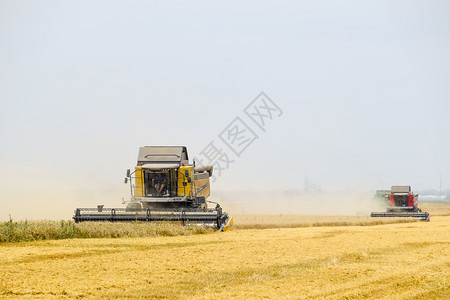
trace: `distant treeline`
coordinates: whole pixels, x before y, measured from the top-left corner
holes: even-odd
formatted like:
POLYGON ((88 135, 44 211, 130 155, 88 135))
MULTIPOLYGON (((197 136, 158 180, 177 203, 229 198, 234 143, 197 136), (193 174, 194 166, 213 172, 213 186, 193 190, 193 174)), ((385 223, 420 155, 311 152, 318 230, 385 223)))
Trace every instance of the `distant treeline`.
POLYGON ((441 200, 446 200, 450 201, 450 189, 440 191, 433 189, 426 189, 428 190, 415 191, 415 193, 420 194, 418 195, 425 197, 430 196, 439 197, 443 199, 441 200))

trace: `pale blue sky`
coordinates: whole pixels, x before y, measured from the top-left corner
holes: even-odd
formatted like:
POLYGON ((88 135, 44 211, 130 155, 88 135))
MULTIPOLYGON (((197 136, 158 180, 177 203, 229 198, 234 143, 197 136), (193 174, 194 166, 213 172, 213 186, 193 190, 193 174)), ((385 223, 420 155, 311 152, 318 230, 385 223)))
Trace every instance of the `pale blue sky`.
POLYGON ((96 204, 99 197, 108 205, 120 205, 120 197, 129 197, 122 181, 125 170, 134 166, 141 145, 187 145, 191 157, 197 154, 211 141, 219 141, 217 135, 263 90, 274 100, 284 112, 282 116, 270 123, 265 133, 257 132, 260 136, 213 186, 213 190, 248 189, 303 189, 305 173, 325 190, 374 190, 396 184, 411 184, 415 189, 438 188, 441 173, 443 188, 450 188, 450 3, 445 1, 85 1, 0 1, 0 199, 10 214, 22 216, 21 209, 25 206, 39 214, 43 203, 56 209, 49 217, 70 215, 74 206, 96 204))

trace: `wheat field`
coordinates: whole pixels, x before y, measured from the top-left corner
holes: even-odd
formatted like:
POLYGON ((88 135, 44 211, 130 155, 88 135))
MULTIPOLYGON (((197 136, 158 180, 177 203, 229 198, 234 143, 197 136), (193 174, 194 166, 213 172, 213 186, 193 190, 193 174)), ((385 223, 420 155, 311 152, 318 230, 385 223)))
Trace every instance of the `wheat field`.
POLYGON ((420 203, 420 207, 422 211, 426 211, 430 213, 433 216, 446 216, 450 215, 450 203, 448 202, 444 202, 438 203, 429 202, 427 203, 420 203))
POLYGON ((122 223, 104 222, 88 222, 76 223, 73 221, 53 221, 44 220, 40 221, 18 221, 0 222, 0 243, 48 240, 53 240, 79 238, 112 238, 135 237, 169 236, 186 235, 201 234, 214 231, 213 229, 202 226, 182 226, 180 222, 126 222, 122 223))
POLYGON ((341 299, 356 298, 445 299, 450 293, 450 216, 438 216, 432 218, 432 222, 419 222, 364 226, 347 226, 235 230, 234 232, 214 233, 187 236, 161 236, 141 238, 89 239, 73 239, 0 244, 0 298, 34 299, 89 298, 125 299, 131 298, 191 299, 244 298, 320 298, 341 299))

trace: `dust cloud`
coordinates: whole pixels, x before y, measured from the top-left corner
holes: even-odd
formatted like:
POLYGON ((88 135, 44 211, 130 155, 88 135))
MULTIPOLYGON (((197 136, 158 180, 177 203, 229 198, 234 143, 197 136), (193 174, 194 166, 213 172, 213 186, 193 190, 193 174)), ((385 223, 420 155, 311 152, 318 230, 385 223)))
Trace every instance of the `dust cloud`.
POLYGON ((258 191, 217 191, 209 200, 219 202, 224 209, 232 214, 274 214, 297 215, 345 215, 349 216, 360 215, 368 215, 373 211, 385 211, 384 203, 374 198, 374 193, 366 192, 353 192, 345 191, 335 192, 305 193, 293 190, 294 191, 268 191, 264 192, 258 191))
POLYGON ((98 186, 98 188, 90 188, 73 186, 62 184, 47 184, 43 185, 30 183, 26 188, 16 185, 11 185, 6 189, 0 190, 0 198, 2 203, 2 207, 0 211, 0 221, 8 221, 11 217, 14 221, 25 220, 67 220, 72 218, 76 208, 87 207, 95 207, 99 204, 103 204, 108 207, 123 207, 122 198, 129 201, 130 193, 119 188, 111 189, 104 186, 98 186))
MULTIPOLYGON (((71 219, 76 208, 96 207, 99 203, 108 207, 124 207, 122 199, 128 201, 130 196, 129 186, 125 185, 114 185, 113 189, 107 183, 91 185, 81 183, 77 185, 59 181, 34 180, 25 187, 19 184, 20 180, 13 180, 0 190, 0 199, 2 199, 2 208, 0 212, 0 221, 7 221, 10 217, 14 220, 66 220, 71 219)), ((214 190, 208 200, 218 202, 224 210, 232 214, 272 214, 295 215, 368 215, 373 211, 385 211, 384 202, 374 199, 374 192, 351 192, 347 191, 306 193, 298 190, 260 191, 253 191, 249 190, 219 191, 214 190)), ((213 208, 214 204, 210 203, 208 207, 213 208)))

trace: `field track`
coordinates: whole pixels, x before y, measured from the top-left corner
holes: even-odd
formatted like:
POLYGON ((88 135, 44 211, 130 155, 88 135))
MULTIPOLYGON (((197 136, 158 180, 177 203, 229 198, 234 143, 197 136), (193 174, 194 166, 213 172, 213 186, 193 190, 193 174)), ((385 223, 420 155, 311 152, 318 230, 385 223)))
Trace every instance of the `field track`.
POLYGON ((0 244, 0 298, 156 298, 210 299, 225 298, 327 298, 335 299, 370 297, 374 298, 425 299, 445 299, 450 293, 450 216, 432 217, 432 222, 420 222, 367 226, 318 227, 248 230, 187 236, 107 239, 78 239, 0 244))

